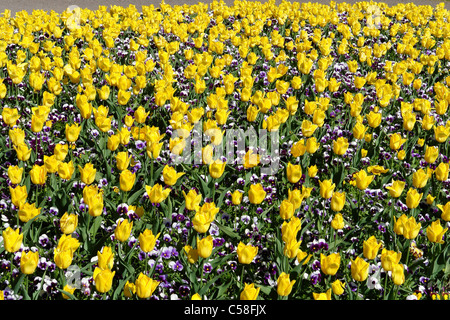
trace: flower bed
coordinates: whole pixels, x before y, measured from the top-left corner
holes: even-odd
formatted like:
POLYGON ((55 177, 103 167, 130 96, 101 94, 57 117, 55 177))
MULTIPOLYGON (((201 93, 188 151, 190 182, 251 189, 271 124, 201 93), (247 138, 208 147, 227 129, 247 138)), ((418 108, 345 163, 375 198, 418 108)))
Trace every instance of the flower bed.
POLYGON ((401 3, 391 8, 382 3, 335 4, 254 2, 236 1, 232 7, 215 1, 211 4, 143 6, 141 13, 134 7, 104 6, 95 11, 73 7, 61 13, 38 11, 17 13, 13 18, 7 10, 0 19, 1 199, 0 296, 5 299, 162 299, 261 299, 343 299, 448 299, 450 254, 446 238, 450 216, 449 171, 450 33, 449 14, 442 4, 432 7, 401 3))

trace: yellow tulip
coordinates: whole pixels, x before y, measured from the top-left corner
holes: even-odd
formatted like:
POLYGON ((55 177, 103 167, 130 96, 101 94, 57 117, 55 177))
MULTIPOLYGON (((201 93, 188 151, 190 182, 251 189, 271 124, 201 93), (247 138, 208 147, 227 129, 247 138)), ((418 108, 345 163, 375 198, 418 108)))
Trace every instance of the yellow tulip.
POLYGON ((277 294, 281 296, 287 296, 291 293, 293 285, 295 284, 296 280, 290 280, 290 275, 283 272, 282 272, 278 278, 277 281, 277 294))
POLYGON ((425 157, 425 161, 429 163, 434 163, 439 155, 439 148, 435 146, 428 146, 426 149, 424 159, 425 157))
POLYGON ((238 205, 242 202, 243 194, 244 193, 239 190, 235 190, 232 194, 232 202, 234 205, 238 205))
POLYGON ((394 270, 393 269, 394 264, 398 264, 400 260, 402 255, 401 252, 397 252, 390 250, 388 250, 384 248, 382 251, 381 256, 381 261, 382 267, 386 272, 394 270))
POLYGON ((23 203, 20 207, 18 211, 18 215, 20 220, 25 223, 39 215, 41 212, 41 208, 36 208, 36 203, 31 204, 27 203, 23 203))
POLYGON ((326 275, 335 275, 338 270, 340 266, 340 264, 341 258, 339 253, 333 253, 327 256, 326 256, 321 253, 320 258, 320 263, 322 272, 326 275))
POLYGON ((202 195, 197 193, 194 189, 191 189, 188 193, 187 195, 183 189, 182 192, 185 199, 185 207, 186 209, 191 211, 196 210, 196 208, 200 203, 202 199, 202 195))
POLYGON ((11 127, 13 127, 16 123, 20 116, 17 108, 14 108, 4 107, 2 113, 3 122, 11 127))
POLYGON ((128 168, 131 161, 131 158, 128 152, 126 151, 121 151, 123 152, 118 152, 115 158, 116 158, 116 165, 118 170, 123 171, 127 169, 128 168))
POLYGON ((404 267, 403 264, 397 263, 398 264, 394 264, 391 271, 392 271, 392 275, 391 276, 394 284, 399 286, 400 285, 404 283, 405 279, 404 271, 404 267))
POLYGON ((375 128, 377 128, 380 124, 382 119, 382 115, 383 114, 371 111, 370 112, 370 113, 366 115, 367 120, 370 127, 375 128))
POLYGON ((344 292, 345 283, 343 283, 338 279, 332 283, 332 290, 334 294, 338 295, 338 296, 343 294, 344 292))
POLYGON ((68 145, 66 144, 56 144, 55 146, 54 153, 56 160, 60 161, 64 161, 68 153, 68 145))
POLYGON ((149 198, 151 203, 156 204, 156 203, 160 203, 166 199, 171 191, 170 187, 163 190, 163 189, 162 185, 158 184, 156 184, 152 187, 148 186, 145 186, 145 189, 149 198))
POLYGON ((101 269, 97 267, 96 267, 94 271, 93 278, 95 282, 95 286, 97 291, 100 293, 105 293, 110 291, 112 287, 112 284, 115 273, 115 271, 111 271, 110 269, 101 269))
POLYGON ((290 183, 296 183, 301 179, 302 175, 302 170, 300 165, 294 165, 289 162, 286 169, 287 173, 287 177, 290 183))
POLYGON ((142 299, 146 299, 152 296, 152 295, 160 283, 161 282, 152 279, 146 275, 142 273, 140 273, 136 281, 135 280, 136 292, 137 296, 142 299))
POLYGON ((431 171, 429 171, 429 168, 427 168, 428 170, 426 171, 421 168, 420 169, 414 172, 413 175, 413 186, 418 189, 423 188, 425 187, 428 181, 428 179, 431 175, 431 171))
POLYGON ((376 238, 372 235, 371 237, 364 241, 363 244, 363 253, 365 258, 369 260, 374 260, 377 255, 378 251, 381 247, 382 244, 378 242, 376 238))
POLYGON ((332 210, 336 212, 338 212, 342 210, 345 204, 346 200, 346 193, 344 192, 334 192, 331 198, 331 203, 330 205, 332 210))
POLYGON ((184 250, 187 257, 189 263, 193 264, 197 262, 198 260, 199 255, 198 254, 198 250, 191 247, 192 246, 187 245, 185 247, 184 245, 184 250))
POLYGON ((65 136, 67 141, 71 143, 73 143, 77 141, 80 133, 81 131, 81 127, 76 123, 70 125, 68 124, 66 124, 65 131, 65 136))
POLYGON ((266 193, 260 183, 256 184, 252 184, 248 192, 248 195, 250 203, 255 204, 260 204, 265 199, 266 195, 266 193))
POLYGON ((236 250, 238 258, 239 263, 246 264, 250 264, 258 253, 258 247, 254 246, 250 244, 246 245, 244 243, 240 242, 236 250))
POLYGON ((443 237, 446 232, 447 232, 448 228, 443 228, 440 223, 439 219, 431 223, 431 224, 426 230, 427 237, 430 242, 435 243, 439 243, 443 244, 444 242, 443 237))
POLYGON ((335 184, 331 182, 333 181, 331 180, 325 180, 323 181, 319 181, 320 189, 320 194, 322 198, 327 199, 331 198, 333 194, 335 188, 335 184))
POLYGON ((209 173, 213 179, 219 179, 223 174, 226 166, 226 162, 222 162, 221 160, 217 159, 209 164, 209 173))
POLYGON ((337 155, 344 155, 347 150, 349 146, 349 143, 347 139, 348 138, 340 137, 335 141, 333 143, 333 152, 337 155))
POLYGON ((206 259, 207 258, 212 254, 213 246, 213 240, 211 235, 208 235, 208 236, 200 240, 197 236, 197 251, 199 256, 206 259))
POLYGON ((409 209, 413 209, 417 207, 419 205, 423 195, 423 193, 421 193, 419 194, 417 190, 413 188, 410 188, 407 193, 406 200, 406 204, 409 209))
POLYGON ((127 192, 131 190, 133 188, 136 178, 136 174, 126 169, 120 173, 119 184, 120 182, 120 190, 127 192))
POLYGON ((375 176, 373 175, 367 175, 366 171, 364 170, 360 170, 359 172, 354 174, 353 177, 355 178, 356 186, 359 188, 357 189, 363 190, 367 189, 367 188, 373 180, 375 176))
POLYGON ((260 287, 257 288, 256 289, 254 284, 248 284, 246 283, 245 282, 243 291, 240 294, 240 300, 256 300, 258 296, 260 291, 260 287))
POLYGON ((448 179, 449 175, 449 163, 447 163, 441 162, 436 168, 434 172, 437 180, 440 181, 445 181, 448 179))
POLYGON ((13 147, 15 150, 17 154, 17 159, 21 161, 28 161, 31 155, 31 150, 26 143, 20 143, 18 146, 14 145, 13 147))
POLYGON ((311 154, 313 154, 317 151, 320 146, 320 143, 317 143, 317 139, 314 137, 309 137, 306 142, 306 146, 305 147, 307 152, 311 154))
POLYGON ((133 225, 133 221, 129 222, 127 218, 118 222, 114 232, 115 238, 121 242, 123 242, 127 241, 131 234, 132 229, 133 225))
POLYGON ((136 122, 140 123, 138 124, 143 124, 146 120, 147 116, 149 115, 150 111, 146 112, 145 113, 145 109, 141 106, 139 106, 135 112, 134 115, 136 122))
POLYGON ((20 184, 20 183, 22 180, 23 170, 25 170, 21 167, 15 166, 10 165, 8 168, 7 173, 10 180, 12 184, 20 184))
POLYGON ((445 221, 450 221, 450 201, 444 205, 438 204, 437 206, 441 211, 441 218, 445 221))
POLYGON ((386 189, 388 189, 391 196, 391 197, 396 198, 400 197, 405 187, 406 183, 407 182, 395 180, 393 180, 391 186, 386 186, 386 189))
POLYGON ((368 276, 369 272, 369 263, 365 261, 365 260, 359 257, 358 257, 354 260, 352 260, 351 265, 351 270, 352 278, 356 281, 357 281, 361 282, 366 280, 368 276))
POLYGON ((330 288, 324 293, 315 293, 314 291, 313 296, 314 300, 331 300, 331 295, 332 289, 330 288))
POLYGON ((13 188, 10 186, 9 188, 11 196, 11 202, 15 205, 13 206, 19 207, 26 202, 27 198, 28 195, 26 186, 17 186, 14 188, 13 188))
POLYGON ((331 225, 333 229, 338 230, 343 229, 345 225, 342 214, 338 213, 332 218, 331 225))
POLYGON ((17 252, 20 248, 22 244, 23 238, 23 233, 20 233, 19 227, 15 230, 14 231, 11 227, 7 227, 2 233, 3 239, 3 245, 6 251, 10 252, 11 253, 17 252))
POLYGON ((163 170, 162 174, 163 174, 164 183, 170 186, 171 186, 175 185, 178 179, 186 173, 182 172, 177 172, 173 167, 166 165, 163 170))
POLYGON ((75 170, 72 160, 71 161, 67 163, 63 162, 60 162, 58 166, 58 173, 61 178, 61 179, 68 180, 72 177, 75 170))
POLYGON ((101 252, 99 251, 97 252, 98 266, 100 269, 104 270, 108 269, 112 269, 114 265, 114 254, 111 249, 111 247, 105 246, 104 245, 101 252))
POLYGON ((68 212, 64 212, 66 213, 61 217, 60 222, 60 230, 65 234, 72 234, 76 229, 78 225, 78 215, 76 214, 69 214, 68 212))
POLYGON ((93 183, 95 179, 96 174, 96 170, 93 165, 92 163, 86 163, 84 167, 78 166, 80 173, 82 182, 88 185, 93 183))
POLYGON ((147 253, 152 251, 154 248, 156 244, 156 240, 159 238, 160 234, 159 232, 156 236, 154 235, 153 235, 152 231, 148 229, 145 230, 145 231, 140 234, 138 239, 141 250, 147 253))
POLYGON ((282 201, 282 202, 279 209, 280 217, 284 220, 289 220, 294 214, 294 207, 293 203, 286 199, 282 201))
POLYGON ((28 251, 29 252, 22 251, 20 263, 20 268, 22 273, 25 274, 32 274, 34 273, 39 261, 39 256, 38 252, 28 251))

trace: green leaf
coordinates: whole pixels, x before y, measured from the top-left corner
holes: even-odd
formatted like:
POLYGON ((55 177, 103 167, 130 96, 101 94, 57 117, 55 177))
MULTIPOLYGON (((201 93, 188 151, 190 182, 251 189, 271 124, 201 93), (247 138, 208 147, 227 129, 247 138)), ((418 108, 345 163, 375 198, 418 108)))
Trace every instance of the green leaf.
POLYGON ((219 230, 220 230, 230 237, 239 241, 241 238, 241 236, 235 232, 234 231, 233 229, 227 226, 225 226, 216 221, 215 220, 215 224, 218 226, 219 230))

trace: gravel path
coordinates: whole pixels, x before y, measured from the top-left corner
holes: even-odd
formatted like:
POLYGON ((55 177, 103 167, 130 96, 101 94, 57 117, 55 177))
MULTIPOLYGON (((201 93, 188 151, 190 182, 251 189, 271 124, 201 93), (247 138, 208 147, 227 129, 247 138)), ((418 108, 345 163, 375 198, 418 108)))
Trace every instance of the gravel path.
MULTIPOLYGON (((75 5, 82 8, 87 8, 91 10, 96 10, 101 5, 119 5, 127 8, 130 4, 134 4, 139 11, 141 11, 141 6, 153 4, 158 7, 161 1, 149 0, 97 0, 55 0, 51 1, 47 0, 33 0, 32 2, 28 0, 1 0, 0 7, 0 13, 7 9, 11 10, 13 16, 18 11, 26 10, 31 13, 35 9, 42 9, 48 11, 53 10, 60 13, 70 6, 75 5)), ((444 2, 447 10, 450 10, 450 1, 440 0, 414 0, 412 1, 405 1, 404 3, 412 2, 418 5, 429 5, 433 7, 442 2, 444 2)), ((165 2, 170 5, 197 4, 198 2, 211 3, 212 0, 201 1, 193 0, 166 0, 165 2)), ((381 1, 392 7, 400 2, 399 1, 389 0, 381 1)), ((340 3, 341 2, 354 3, 358 1, 352 0, 346 1, 338 0, 334 2, 340 3)), ((233 4, 234 0, 224 0, 229 7, 233 4)), ((330 2, 321 0, 319 1, 326 4, 330 2)), ((304 1, 300 0, 299 2, 315 2, 313 1, 304 1)), ((281 0, 276 0, 277 4, 281 3, 281 0)), ((263 3, 267 1, 259 1, 263 3)))

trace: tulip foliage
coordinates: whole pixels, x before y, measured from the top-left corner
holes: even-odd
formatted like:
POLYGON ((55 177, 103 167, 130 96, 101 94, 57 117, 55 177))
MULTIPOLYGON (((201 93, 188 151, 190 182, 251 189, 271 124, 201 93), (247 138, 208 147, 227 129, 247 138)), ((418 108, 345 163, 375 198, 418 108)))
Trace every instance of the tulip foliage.
POLYGON ((331 4, 284 2, 277 6, 273 0, 264 3, 237 1, 230 7, 216 0, 209 4, 144 6, 141 13, 133 6, 101 6, 96 10, 71 8, 59 13, 41 11, 11 13, 6 9, 0 18, 0 193, 1 234, 0 241, 0 299, 116 299, 232 299, 255 300, 297 299, 344 300, 371 299, 432 299, 449 296, 450 254, 447 237, 450 220, 450 118, 448 108, 450 101, 450 15, 443 3, 432 7, 401 3, 391 7, 383 3, 331 4))

